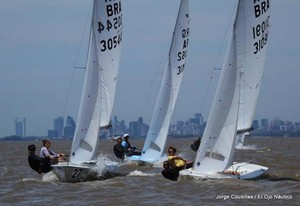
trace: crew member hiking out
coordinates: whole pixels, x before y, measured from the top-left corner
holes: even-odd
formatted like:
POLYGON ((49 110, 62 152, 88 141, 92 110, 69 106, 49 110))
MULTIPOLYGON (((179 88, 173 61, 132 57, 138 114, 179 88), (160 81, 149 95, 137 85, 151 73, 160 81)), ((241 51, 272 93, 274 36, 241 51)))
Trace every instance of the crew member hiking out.
POLYGON ((46 173, 53 169, 52 168, 50 164, 50 158, 41 158, 35 154, 36 148, 34 144, 32 144, 28 146, 28 162, 31 168, 37 172, 37 173, 41 174, 42 173, 46 173))
POLYGON ((141 155, 141 152, 137 151, 136 152, 137 148, 133 146, 132 146, 130 142, 129 141, 129 134, 124 134, 124 135, 123 139, 124 138, 122 142, 122 146, 123 146, 125 150, 125 154, 128 156, 137 155, 141 155))
POLYGON ((118 137, 117 139, 117 143, 114 145, 113 150, 115 155, 120 159, 124 159, 125 151, 125 149, 122 144, 122 137, 118 137))
POLYGON ((161 172, 164 177, 173 181, 177 181, 178 175, 179 177, 179 172, 184 169, 187 169, 192 167, 194 162, 190 162, 176 155, 176 148, 172 146, 171 145, 168 149, 168 160, 164 162, 164 166, 163 164, 164 170, 161 172))

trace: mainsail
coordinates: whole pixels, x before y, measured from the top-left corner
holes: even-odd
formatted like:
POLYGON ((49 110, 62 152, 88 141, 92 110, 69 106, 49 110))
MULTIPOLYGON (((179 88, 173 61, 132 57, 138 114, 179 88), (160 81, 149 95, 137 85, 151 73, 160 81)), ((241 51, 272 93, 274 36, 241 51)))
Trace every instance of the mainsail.
POLYGON ((156 104, 153 115, 151 120, 150 125, 142 151, 141 160, 148 161, 155 161, 159 159, 163 152, 167 137, 171 118, 173 112, 180 87, 185 67, 188 47, 190 30, 189 25, 190 21, 189 10, 189 0, 181 0, 180 6, 174 31, 169 53, 168 59, 164 73, 161 86, 156 104))
POLYGON ((266 46, 268 38, 269 20, 269 0, 259 1, 240 0, 237 7, 236 17, 234 22, 232 35, 224 64, 222 68, 222 72, 204 133, 196 158, 193 168, 196 172, 203 173, 208 173, 221 172, 232 164, 235 147, 235 140, 238 129, 248 129, 251 125, 255 109, 256 101, 261 81, 263 64, 265 58, 266 46), (241 96, 247 96, 243 103, 241 96), (248 90, 249 94, 242 92, 248 90), (241 123, 245 123, 243 127, 241 123))
POLYGON ((99 136, 99 127, 108 127, 110 121, 115 95, 117 81, 119 70, 120 55, 122 43, 122 15, 121 0, 110 1, 102 0, 94 0, 93 11, 90 32, 89 46, 84 84, 83 89, 77 123, 71 150, 70 159, 72 163, 77 163, 87 162, 95 159, 97 152, 97 148, 99 136))
POLYGON ((239 39, 238 56, 241 79, 240 84, 240 104, 239 109, 238 124, 237 128, 238 132, 238 137, 242 143, 246 134, 252 130, 252 124, 254 117, 261 84, 263 75, 267 46, 269 22, 269 14, 268 10, 270 5, 270 1, 265 1, 257 2, 252 10, 244 9, 248 7, 253 7, 251 1, 242 7, 244 17, 238 19, 237 21, 244 21, 239 23, 239 33, 245 32, 246 36, 239 39), (256 48, 256 52, 254 56, 252 52, 248 52, 254 45, 256 48), (254 11, 255 18, 245 18, 251 14, 253 17, 253 9, 254 11), (251 27, 246 28, 249 24, 251 27), (250 33, 249 29, 253 30, 250 33))

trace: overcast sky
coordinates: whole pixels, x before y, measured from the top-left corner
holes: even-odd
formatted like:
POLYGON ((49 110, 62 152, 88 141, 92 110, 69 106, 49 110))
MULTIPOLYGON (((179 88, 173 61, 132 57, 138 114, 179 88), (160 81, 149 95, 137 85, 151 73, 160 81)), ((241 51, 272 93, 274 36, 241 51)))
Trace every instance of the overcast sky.
MULTIPOLYGON (((79 69, 73 70, 73 66, 85 66, 85 55, 84 45, 78 50, 83 35, 91 4, 91 0, 1 0, 0 15, 0 67, 1 71, 0 80, 0 137, 14 134, 14 119, 27 119, 27 135, 47 135, 47 130, 53 128, 53 118, 64 115, 71 115, 76 121, 84 75, 84 70, 79 69), (73 72, 73 76, 70 91, 68 90, 73 72)), ((149 124, 158 87, 171 39, 180 0, 123 0, 122 4, 123 16, 123 45, 120 71, 114 110, 119 120, 125 120, 127 125, 131 121, 135 121, 139 116, 143 116, 145 123, 149 124)), ((227 45, 221 45, 236 4, 236 0, 190 0, 191 20, 191 32, 187 63, 173 118, 173 122, 193 117, 194 113, 201 112, 206 121, 220 70, 214 72, 214 78, 209 82, 214 67, 221 67, 227 45), (222 52, 217 59, 220 48, 222 52)), ((276 117, 283 120, 300 121, 300 89, 299 85, 300 71, 300 23, 300 0, 273 0, 271 6, 271 29, 269 33, 268 49, 263 81, 257 107, 256 118, 266 117, 271 120, 276 117)))

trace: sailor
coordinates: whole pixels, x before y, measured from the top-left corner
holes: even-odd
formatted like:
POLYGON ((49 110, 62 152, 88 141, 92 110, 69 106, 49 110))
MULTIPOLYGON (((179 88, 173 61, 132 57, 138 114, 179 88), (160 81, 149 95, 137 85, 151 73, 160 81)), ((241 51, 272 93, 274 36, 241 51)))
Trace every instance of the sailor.
POLYGON ((163 169, 162 174, 164 177, 173 181, 177 181, 177 179, 181 170, 186 169, 192 167, 194 162, 189 162, 186 160, 178 156, 176 156, 176 148, 172 146, 171 145, 168 149, 168 160, 166 161, 164 161, 163 168, 164 166, 164 171, 163 169))
POLYGON ((122 143, 121 143, 125 150, 126 149, 131 148, 132 147, 129 141, 129 134, 124 134, 122 143))
POLYGON ((41 158, 35 154, 36 148, 34 144, 32 144, 28 146, 28 161, 31 168, 40 174, 49 172, 52 168, 50 164, 50 158, 41 158))
POLYGON ((168 149, 168 160, 170 164, 170 166, 173 170, 173 168, 186 169, 192 167, 193 163, 194 162, 189 162, 186 160, 176 155, 177 150, 176 149, 175 147, 171 146, 168 149))
POLYGON ((64 156, 66 156, 62 153, 56 154, 58 153, 56 153, 50 149, 51 143, 52 142, 48 139, 43 139, 45 140, 42 140, 43 147, 41 148, 40 153, 40 157, 43 158, 49 157, 51 161, 51 164, 56 164, 60 161, 64 161, 64 156))
POLYGON ((114 145, 113 149, 114 153, 118 158, 123 159, 124 159, 125 151, 125 149, 122 144, 122 137, 118 137, 117 139, 117 143, 114 145))
POLYGON ((129 134, 124 134, 123 138, 124 138, 122 142, 122 146, 124 147, 126 155, 130 156, 135 155, 141 155, 141 152, 135 151, 136 149, 137 151, 137 148, 132 146, 130 142, 129 141, 129 134))
POLYGON ((168 179, 173 181, 177 181, 179 174, 179 172, 180 170, 176 168, 175 169, 171 169, 170 164, 168 160, 167 160, 163 162, 163 168, 165 169, 161 171, 163 172, 161 172, 164 177, 168 179))
POLYGON ((191 149, 196 152, 197 152, 197 151, 199 148, 201 142, 201 138, 199 137, 195 140, 194 141, 191 145, 191 149))

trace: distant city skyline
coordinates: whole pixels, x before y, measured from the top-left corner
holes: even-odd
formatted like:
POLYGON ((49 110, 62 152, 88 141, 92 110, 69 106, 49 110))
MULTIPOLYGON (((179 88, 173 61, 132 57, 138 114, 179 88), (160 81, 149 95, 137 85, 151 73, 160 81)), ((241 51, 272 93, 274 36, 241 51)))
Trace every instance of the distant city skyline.
MULTIPOLYGON (((183 120, 179 119, 170 124, 170 135, 184 135, 184 132, 187 136, 192 134, 196 136, 202 135, 205 128, 206 122, 201 113, 194 113, 193 117, 183 120), (174 133, 178 124, 182 124, 181 128, 186 122, 194 123, 200 127, 188 128, 182 133, 174 133)), ((119 120, 117 116, 115 115, 112 120, 112 129, 109 133, 109 135, 117 136, 126 133, 130 133, 134 137, 145 137, 148 131, 149 125, 144 122, 143 117, 137 117, 136 120, 126 122, 125 120, 119 120), (140 122, 137 124, 142 124, 144 128, 143 131, 138 131, 130 129, 130 128, 134 122, 140 122), (121 125, 117 125, 117 123, 121 123, 121 125)), ((58 116, 52 120, 53 125, 49 126, 44 135, 36 135, 38 134, 28 135, 29 136, 42 136, 46 137, 53 138, 63 137, 72 138, 74 134, 76 124, 72 116, 68 116, 65 118, 58 116), (66 124, 64 123, 64 119, 66 120, 66 124)), ((254 119, 253 124, 254 130, 263 127, 262 134, 268 131, 269 124, 273 122, 273 126, 278 127, 277 130, 287 130, 289 127, 289 130, 300 130, 300 120, 295 122, 288 120, 283 120, 278 117, 272 119, 264 118, 258 119, 254 119), (291 124, 295 127, 291 129, 291 124)), ((15 131, 10 135, 2 136, 1 138, 14 135, 23 137, 26 136, 26 124, 28 124, 25 118, 21 120, 15 119, 14 124, 15 131)), ((257 131, 253 133, 257 135, 257 131)), ((137 126, 140 127, 141 125, 137 126)))
MULTIPOLYGON (((74 66, 85 66, 87 33, 83 31, 90 26, 86 25, 92 1, 85 0, 60 1, 56 0, 48 1, 32 0, 20 1, 2 0, 0 10, 0 68, 2 72, 0 76, 0 137, 7 136, 14 133, 14 119, 21 119, 26 118, 27 126, 26 135, 45 135, 56 114, 62 116, 71 115, 76 121, 79 106, 84 75, 84 69, 73 69, 74 66)), ((160 83, 161 72, 164 66, 180 1, 170 0, 153 0, 149 1, 131 0, 122 2, 123 22, 123 45, 113 114, 127 122, 134 121, 138 116, 143 116, 145 124, 149 124, 160 83)), ((189 46, 186 66, 174 113, 172 117, 172 123, 179 119, 190 119, 196 111, 201 111, 205 119, 207 119, 218 78, 220 71, 212 69, 222 67, 226 48, 228 35, 224 38, 228 29, 237 1, 233 0, 222 1, 216 0, 204 1, 190 0, 190 15, 191 19, 189 46)), ((300 0, 279 1, 271 1, 270 27, 267 56, 261 90, 258 100, 255 119, 267 118, 272 119, 276 117, 294 122, 299 120, 300 90, 299 82, 300 72, 300 40, 299 14, 300 0)))

